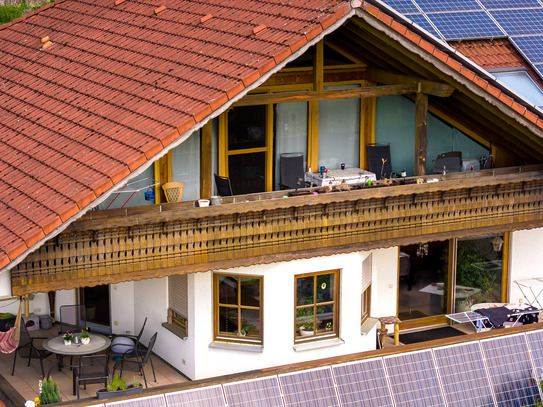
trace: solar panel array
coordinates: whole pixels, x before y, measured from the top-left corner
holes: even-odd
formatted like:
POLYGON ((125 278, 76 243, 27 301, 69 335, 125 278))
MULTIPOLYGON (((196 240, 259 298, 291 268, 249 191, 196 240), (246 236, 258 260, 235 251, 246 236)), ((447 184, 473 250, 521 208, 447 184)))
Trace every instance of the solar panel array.
POLYGON ((509 37, 511 41, 519 51, 534 67, 539 74, 543 76, 543 5, 543 0, 455 0, 451 1, 435 0, 381 0, 386 4, 402 14, 416 24, 430 33, 446 41, 472 39, 489 39, 499 37, 509 37))
POLYGON ((111 403, 101 404, 105 407, 303 407, 417 407, 450 406, 461 407, 526 406, 533 405, 539 396, 539 391, 533 376, 534 371, 543 371, 543 329, 451 345, 378 357, 250 379, 239 380, 228 383, 199 387, 187 390, 111 403))

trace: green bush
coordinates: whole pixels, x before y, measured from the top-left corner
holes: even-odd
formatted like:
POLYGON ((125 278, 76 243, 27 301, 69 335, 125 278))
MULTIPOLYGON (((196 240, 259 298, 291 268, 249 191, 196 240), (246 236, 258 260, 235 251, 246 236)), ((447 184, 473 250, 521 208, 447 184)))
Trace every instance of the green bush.
POLYGON ((19 6, 0 6, 0 25, 11 21, 16 18, 21 17, 27 8, 28 8, 24 2, 19 6))
POLYGON ((120 375, 117 371, 113 377, 110 382, 107 386, 107 391, 112 391, 123 390, 127 388, 127 385, 125 381, 120 375))
POLYGON ((40 397, 40 403, 41 405, 57 403, 61 401, 59 389, 57 383, 51 378, 45 378, 42 383, 42 387, 40 397))

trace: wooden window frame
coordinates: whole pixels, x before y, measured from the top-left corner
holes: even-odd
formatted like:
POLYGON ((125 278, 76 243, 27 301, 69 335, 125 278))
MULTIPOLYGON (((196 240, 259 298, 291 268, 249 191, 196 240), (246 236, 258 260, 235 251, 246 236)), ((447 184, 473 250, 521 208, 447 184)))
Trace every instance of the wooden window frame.
POLYGON ((369 319, 371 311, 371 284, 362 292, 361 299, 361 324, 362 324, 367 320, 369 319))
POLYGON ((329 270, 318 272, 295 275, 294 284, 294 342, 298 343, 339 337, 339 313, 340 291, 340 269, 335 270, 329 270), (297 317, 298 311, 302 309, 313 308, 313 325, 317 326, 317 308, 324 305, 333 305, 332 325, 329 330, 326 327, 324 331, 314 330, 313 333, 305 336, 300 333, 300 322, 297 317), (333 274, 334 276, 333 301, 316 302, 317 294, 317 277, 321 275, 326 275, 333 274), (313 291, 313 303, 309 304, 297 305, 297 283, 300 278, 314 277, 313 291))
POLYGON ((214 340, 217 341, 237 342, 247 344, 263 344, 263 276, 233 274, 227 273, 216 273, 213 275, 214 321, 214 340), (220 307, 224 307, 236 309, 238 316, 238 321, 237 326, 239 326, 241 321, 241 310, 246 309, 259 310, 259 332, 258 337, 250 335, 242 336, 241 331, 234 333, 224 332, 220 331, 220 307), (259 289, 260 301, 258 307, 245 305, 241 304, 240 278, 254 279, 259 281, 259 289), (237 279, 238 285, 237 292, 238 290, 237 304, 221 304, 219 301, 219 283, 220 277, 228 277, 237 279))

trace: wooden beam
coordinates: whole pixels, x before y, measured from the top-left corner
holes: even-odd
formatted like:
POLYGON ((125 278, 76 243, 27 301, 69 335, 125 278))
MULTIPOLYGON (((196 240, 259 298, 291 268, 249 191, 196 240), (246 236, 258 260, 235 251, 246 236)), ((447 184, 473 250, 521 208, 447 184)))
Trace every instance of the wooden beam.
POLYGON ((209 198, 212 194, 212 185, 213 181, 212 166, 212 121, 210 121, 204 125, 201 131, 200 142, 200 198, 209 198))
POLYGON ((397 74, 376 69, 367 69, 366 74, 367 79, 377 83, 391 85, 411 83, 419 83, 421 92, 430 95, 440 97, 450 97, 454 90, 454 87, 444 83, 426 80, 425 79, 404 75, 397 74))
POLYGON ((411 84, 375 86, 349 89, 297 92, 252 95, 248 95, 234 104, 235 107, 282 103, 299 102, 305 102, 325 100, 350 99, 366 98, 412 94, 416 93, 420 89, 416 83, 409 83, 411 84))
MULTIPOLYGON (((311 68, 301 68, 297 69, 289 68, 281 71, 273 75, 262 85, 253 91, 255 93, 261 93, 262 90, 268 90, 277 87, 303 87, 306 85, 313 87, 313 73, 311 68)), ((360 66, 355 66, 351 67, 344 67, 340 68, 332 67, 324 67, 324 76, 323 80, 325 84, 330 83, 354 81, 358 81, 365 78, 365 68, 360 66)))
POLYGON ((427 138, 428 112, 428 96, 422 93, 417 93, 416 97, 415 108, 415 149, 416 153, 415 160, 415 175, 425 175, 426 173, 427 138))
POLYGON ((359 154, 360 164, 360 168, 368 169, 367 147, 366 147, 368 143, 375 143, 375 130, 376 108, 376 98, 361 98, 360 131, 360 149, 359 154))

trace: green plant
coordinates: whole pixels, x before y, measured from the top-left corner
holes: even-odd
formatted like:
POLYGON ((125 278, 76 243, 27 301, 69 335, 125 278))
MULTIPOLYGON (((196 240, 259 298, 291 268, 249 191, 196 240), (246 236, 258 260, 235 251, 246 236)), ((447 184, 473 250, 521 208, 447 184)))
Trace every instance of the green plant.
POLYGON ((305 331, 312 331, 314 329, 313 322, 314 321, 306 321, 302 323, 301 326, 305 331))
POLYGON ((61 401, 60 396, 59 389, 57 383, 51 378, 45 378, 42 383, 41 393, 39 399, 40 397, 40 405, 48 404, 52 404, 57 403, 61 401))
POLYGON ((63 339, 66 341, 73 341, 73 333, 70 331, 69 331, 64 334, 63 339))
POLYGON ((139 387, 141 384, 137 379, 135 375, 133 378, 132 386, 135 387, 139 387))
POLYGON ((80 337, 83 338, 89 338, 88 326, 87 328, 83 330, 82 328, 81 333, 80 337))
POLYGON ((0 313, 0 318, 10 318, 14 316, 12 313, 0 313))
MULTIPOLYGON (((244 336, 249 333, 250 330, 255 328, 255 326, 247 322, 246 320, 242 319, 241 322, 241 328, 239 329, 239 333, 243 336, 244 336)), ((237 330, 233 332, 236 334, 238 333, 238 330, 237 330)))
POLYGON ((124 390, 128 387, 125 381, 120 375, 117 371, 106 387, 108 391, 111 391, 124 390))

